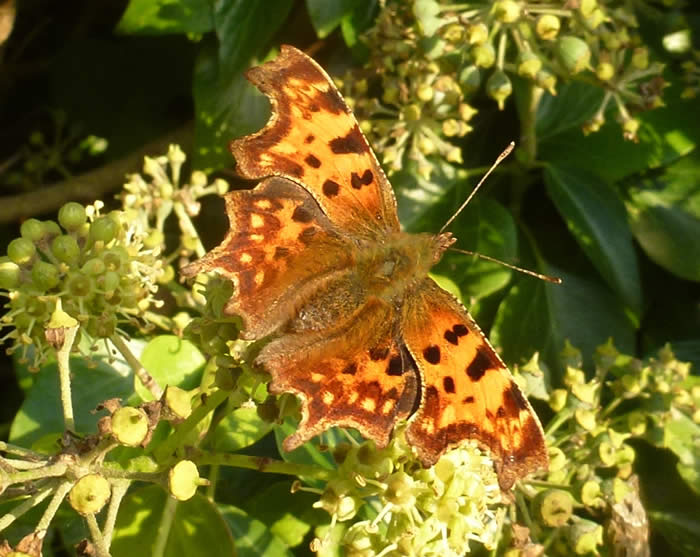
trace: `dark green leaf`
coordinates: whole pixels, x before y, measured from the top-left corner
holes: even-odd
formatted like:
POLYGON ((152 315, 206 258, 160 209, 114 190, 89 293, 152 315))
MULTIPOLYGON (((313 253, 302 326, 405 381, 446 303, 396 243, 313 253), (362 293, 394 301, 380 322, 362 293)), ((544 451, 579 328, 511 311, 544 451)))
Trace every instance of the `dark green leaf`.
POLYGON ((242 510, 230 505, 217 504, 219 511, 233 534, 238 557, 291 557, 292 554, 282 541, 275 535, 260 521, 251 517, 242 510))
POLYGON ((231 139, 253 132, 263 126, 269 114, 269 103, 245 79, 243 73, 251 64, 254 58, 262 54, 269 39, 285 20, 292 5, 292 0, 270 0, 264 3, 251 0, 234 0, 216 4, 215 25, 218 42, 213 40, 205 42, 195 67, 194 92, 196 116, 195 140, 197 147, 194 159, 195 167, 205 169, 216 169, 231 165, 232 160, 227 147, 231 139))
POLYGON ((622 298, 625 303, 638 314, 641 309, 641 292, 639 272, 631 235, 627 222, 624 206, 612 188, 594 175, 582 170, 552 164, 546 167, 544 176, 548 193, 568 227, 580 246, 607 282, 622 298))
POLYGON ((356 0, 306 0, 307 9, 312 23, 319 38, 324 38, 330 34, 340 23, 343 18, 352 12, 355 7, 356 0))
POLYGON ((116 29, 117 33, 132 34, 149 34, 153 35, 171 33, 204 33, 213 29, 214 23, 212 4, 209 0, 131 0, 116 29))
POLYGON ((559 371, 564 370, 559 355, 567 339, 590 358, 595 348, 612 337, 616 346, 622 351, 632 352, 634 347, 634 330, 620 302, 603 286, 594 282, 550 266, 539 270, 548 274, 561 277, 564 284, 556 285, 528 278, 520 280, 511 290, 499 307, 491 333, 491 337, 495 345, 503 348, 503 356, 506 362, 520 363, 527 360, 538 350, 546 363, 559 371))
POLYGON ((149 486, 129 493, 122 502, 117 519, 111 551, 112 557, 131 557, 139 555, 151 555, 159 532, 163 512, 168 501, 176 506, 164 552, 169 557, 229 557, 237 555, 233 537, 226 522, 215 505, 200 493, 185 502, 174 502, 160 486, 149 486))
POLYGON ((661 176, 654 179, 645 179, 640 186, 630 189, 627 207, 630 216, 632 231, 642 247, 652 260, 674 274, 687 280, 700 281, 700 162, 697 156, 684 158, 665 170, 661 176))
MULTIPOLYGON (((557 86, 557 95, 553 96, 547 92, 543 93, 537 109, 536 124, 537 138, 539 142, 545 142, 550 138, 560 136, 565 133, 574 131, 578 137, 582 139, 581 126, 594 115, 600 105, 604 94, 601 89, 585 83, 575 81, 557 86)), ((516 88, 516 93, 526 87, 530 87, 529 83, 521 80, 522 88, 516 88)), ((521 101, 519 100, 520 113, 529 110, 529 106, 520 106, 521 101)))
POLYGON ((658 530, 677 551, 682 555, 690 557, 697 557, 700 544, 700 519, 696 513, 665 511, 651 511, 648 516, 652 522, 654 530, 658 530))
POLYGON ((664 447, 668 448, 680 458, 677 467, 680 475, 695 492, 700 495, 700 454, 697 447, 697 441, 700 437, 700 425, 696 424, 691 418, 679 411, 671 408, 671 419, 664 426, 664 447))
MULTIPOLYGON (((293 451, 289 452, 284 451, 282 447, 282 443, 285 438, 295 432, 297 428, 297 423, 287 417, 283 424, 274 427, 274 432, 277 443, 278 449, 284 460, 302 464, 319 466, 330 469, 335 468, 335 464, 330 451, 321 451, 319 447, 319 438, 313 439, 293 451)), ((323 441, 326 446, 334 446, 345 439, 337 429, 333 428, 322 435, 323 441)))

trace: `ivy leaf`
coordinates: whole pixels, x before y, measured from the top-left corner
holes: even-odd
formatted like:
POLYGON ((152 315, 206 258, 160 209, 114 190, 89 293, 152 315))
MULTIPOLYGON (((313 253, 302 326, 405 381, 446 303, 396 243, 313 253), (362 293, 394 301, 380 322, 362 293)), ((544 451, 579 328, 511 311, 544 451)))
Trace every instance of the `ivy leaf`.
POLYGON ((154 35, 178 33, 204 33, 213 29, 214 23, 212 4, 209 0, 131 0, 116 28, 116 33, 154 35))

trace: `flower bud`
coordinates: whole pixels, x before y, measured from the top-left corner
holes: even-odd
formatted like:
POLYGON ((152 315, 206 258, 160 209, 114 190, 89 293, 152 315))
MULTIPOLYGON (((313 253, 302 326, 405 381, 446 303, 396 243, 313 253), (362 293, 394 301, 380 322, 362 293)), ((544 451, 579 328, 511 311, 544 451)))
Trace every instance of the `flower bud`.
POLYGON ((479 68, 475 65, 465 67, 460 71, 458 79, 460 85, 464 93, 468 95, 478 90, 481 84, 481 78, 479 68))
POLYGON ((80 256, 80 248, 75 238, 69 235, 61 235, 54 238, 51 245, 51 250, 56 259, 69 265, 71 265, 77 262, 80 256))
POLYGON ((489 68, 495 63, 496 57, 496 53, 495 49, 491 43, 485 41, 485 43, 476 45, 470 50, 475 63, 477 67, 489 68))
POLYGON ((469 25, 467 28, 467 41, 469 45, 479 45, 484 43, 488 40, 489 32, 488 27, 484 23, 480 22, 480 23, 469 25))
POLYGON ((590 68, 591 51, 586 42, 576 36, 562 36, 558 41, 557 46, 557 54, 560 61, 567 71, 573 75, 590 68))
POLYGON ((93 241, 100 241, 106 244, 108 243, 116 236, 118 228, 117 224, 110 216, 102 216, 90 225, 90 235, 93 241))
POLYGON ((512 23, 518 20, 521 14, 521 7, 519 3, 513 0, 499 0, 493 4, 491 12, 496 19, 504 23, 512 23))
POLYGON ((70 492, 68 498, 70 504, 72 508, 82 515, 95 514, 100 511, 110 498, 111 492, 111 487, 109 481, 100 475, 95 473, 91 473, 80 478, 73 487, 70 492))
POLYGON ((58 285, 60 278, 59 271, 55 265, 44 261, 36 261, 33 266, 31 271, 32 281, 40 290, 46 291, 51 289, 58 285))
POLYGON ((506 73, 499 69, 496 69, 487 81, 486 86, 487 94, 497 102, 499 110, 503 110, 505 100, 512 94, 512 84, 506 73))
POLYGON ((542 69, 542 62, 537 55, 530 51, 520 51, 517 62, 517 71, 520 76, 531 79, 535 79, 536 75, 542 69))
POLYGON ((547 90, 552 96, 556 96, 556 89, 555 89, 557 80, 555 75, 546 69, 542 69, 537 75, 535 81, 538 86, 543 89, 547 90))
POLYGON ((7 250, 7 254, 11 261, 19 265, 30 263, 36 254, 36 248, 33 242, 23 237, 12 240, 9 244, 7 250))
POLYGON ((186 419, 192 413, 192 395, 187 391, 172 385, 168 385, 164 394, 164 400, 166 407, 172 416, 180 420, 186 419))
POLYGON ((587 480, 581 487, 580 497, 583 504, 589 507, 598 507, 605 503, 600 496, 601 490, 599 482, 594 480, 587 480))
POLYGON ((576 420, 580 427, 587 431, 592 431, 596 426, 596 413, 592 410, 581 408, 577 408, 574 414, 576 420))
POLYGON ((23 222, 20 228, 21 236, 31 242, 36 242, 42 239, 46 231, 46 230, 41 221, 31 218, 23 222))
POLYGON ((615 73, 615 69, 613 65, 608 61, 604 61, 599 63, 596 67, 596 76, 602 81, 608 81, 614 77, 615 73))
POLYGON ((21 270, 19 266, 8 258, 0 258, 0 289, 13 290, 17 288, 21 281, 21 270))
POLYGON ((550 14, 545 14, 538 17, 535 26, 536 32, 539 37, 544 40, 553 40, 557 37, 561 24, 558 17, 550 14))
POLYGON ((644 47, 638 47, 634 49, 631 62, 634 68, 642 70, 646 69, 649 65, 649 53, 648 48, 644 47))
POLYGON ((640 125, 639 121, 633 118, 628 118, 623 124, 623 137, 627 140, 635 142, 637 141, 637 133, 640 125))
POLYGON ((568 397, 568 391, 565 389, 555 389, 550 393, 549 402, 550 406, 554 412, 558 412, 562 410, 566 405, 568 397))
POLYGON ((576 555, 581 555, 594 554, 598 553, 597 549, 603 542, 603 526, 593 521, 578 518, 575 522, 569 529, 568 534, 569 542, 576 555))
POLYGON ((84 206, 75 202, 69 202, 61 207, 58 214, 58 220, 60 225, 67 231, 74 231, 80 229, 87 219, 84 206))

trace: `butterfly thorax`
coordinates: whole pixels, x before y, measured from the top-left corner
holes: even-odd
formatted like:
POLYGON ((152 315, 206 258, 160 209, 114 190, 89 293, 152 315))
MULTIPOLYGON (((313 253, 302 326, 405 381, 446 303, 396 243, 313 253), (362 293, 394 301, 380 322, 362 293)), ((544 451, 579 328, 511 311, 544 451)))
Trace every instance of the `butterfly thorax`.
POLYGON ((365 246, 359 250, 357 265, 366 280, 368 294, 375 296, 388 302, 394 302, 426 277, 431 269, 440 259, 443 253, 454 241, 450 234, 433 235, 425 233, 415 234, 403 232, 396 232, 386 236, 382 242, 374 242, 365 246))

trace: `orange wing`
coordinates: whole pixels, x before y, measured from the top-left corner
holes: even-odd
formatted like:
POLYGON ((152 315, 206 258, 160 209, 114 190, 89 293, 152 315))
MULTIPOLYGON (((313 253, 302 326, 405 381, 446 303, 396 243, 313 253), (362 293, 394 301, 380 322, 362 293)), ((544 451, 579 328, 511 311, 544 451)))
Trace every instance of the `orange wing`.
POLYGON ((269 334, 293 317, 298 308, 298 300, 307 299, 333 272, 351 265, 351 255, 346 241, 342 240, 311 196, 296 184, 282 178, 268 178, 251 190, 234 191, 226 196, 226 208, 230 223, 230 228, 224 241, 199 260, 182 269, 182 274, 190 277, 205 271, 214 271, 234 282, 235 294, 227 304, 226 313, 241 316, 244 322, 243 339, 258 339, 269 334))
POLYGON ((305 331, 281 336, 267 344, 256 359, 256 364, 262 365, 271 375, 270 392, 277 393, 291 392, 300 396, 302 403, 302 418, 296 432, 285 439, 283 446, 285 450, 291 451, 316 435, 334 426, 355 428, 366 438, 374 440, 379 448, 386 446, 396 421, 407 417, 414 408, 417 392, 417 375, 412 360, 396 339, 396 327, 393 307, 373 297, 350 316, 332 327, 316 332, 305 331))
POLYGON ((494 458, 502 489, 507 490, 519 478, 547 466, 548 459, 544 436, 539 420, 503 362, 494 351, 479 328, 459 302, 427 278, 414 295, 407 297, 402 318, 404 340, 420 371, 422 390, 421 405, 410 422, 406 435, 424 465, 433 465, 444 451, 466 439, 473 439, 490 451, 494 458))
POLYGON ((258 179, 274 175, 289 178, 307 189, 321 206, 323 211, 338 228, 351 234, 374 237, 381 231, 400 230, 393 191, 350 110, 329 77, 319 65, 299 50, 285 45, 276 59, 249 70, 246 75, 271 101, 272 115, 266 127, 256 133, 231 142, 230 148, 237 161, 239 174, 248 179, 258 179))

